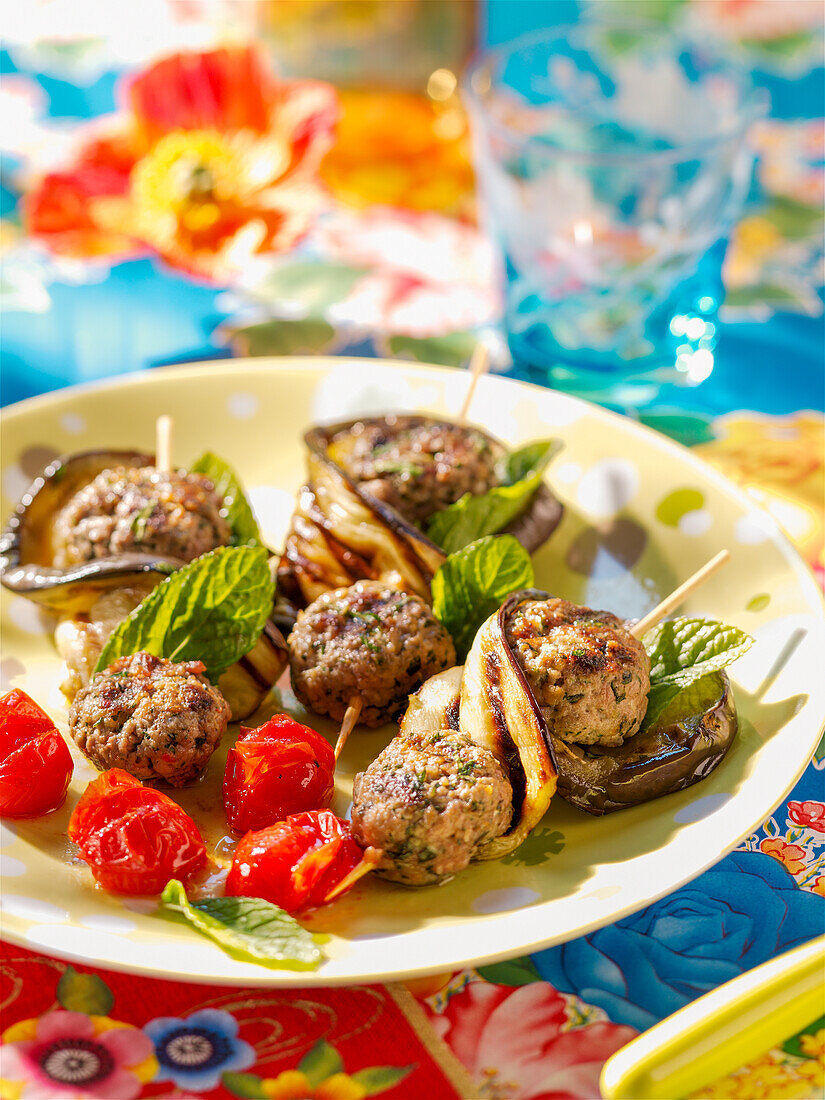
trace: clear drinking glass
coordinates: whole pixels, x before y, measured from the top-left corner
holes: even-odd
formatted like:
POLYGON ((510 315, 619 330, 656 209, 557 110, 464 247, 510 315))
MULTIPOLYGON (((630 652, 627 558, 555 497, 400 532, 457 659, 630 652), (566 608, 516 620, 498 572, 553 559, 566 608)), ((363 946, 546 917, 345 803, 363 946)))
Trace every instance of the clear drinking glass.
POLYGON ((538 370, 551 385, 624 402, 647 399, 663 380, 697 385, 711 374, 718 327, 717 312, 722 294, 721 269, 729 228, 740 210, 751 180, 752 158, 745 134, 762 107, 746 73, 721 59, 710 46, 679 40, 653 29, 586 22, 532 35, 485 55, 468 73, 463 94, 471 115, 477 172, 487 225, 500 244, 506 267, 506 327, 515 362, 538 370))

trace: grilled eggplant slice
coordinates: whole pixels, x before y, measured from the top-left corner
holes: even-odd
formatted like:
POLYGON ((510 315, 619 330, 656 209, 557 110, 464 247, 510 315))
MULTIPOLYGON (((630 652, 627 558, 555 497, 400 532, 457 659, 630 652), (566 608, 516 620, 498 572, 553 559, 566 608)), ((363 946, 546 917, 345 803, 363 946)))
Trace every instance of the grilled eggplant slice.
POLYGON ((730 682, 723 671, 706 675, 681 693, 654 725, 635 734, 621 746, 607 749, 567 743, 553 737, 553 745, 559 773, 558 792, 567 801, 593 815, 601 815, 642 803, 685 788, 706 777, 722 760, 735 738, 738 723, 730 682))
POLYGON ((412 696, 400 726, 401 735, 409 735, 447 728, 459 730, 478 744, 492 752, 504 767, 513 789, 513 819, 506 833, 482 845, 473 853, 476 859, 498 859, 515 850, 544 815, 556 790, 556 769, 550 745, 549 735, 542 713, 506 640, 504 626, 514 607, 525 599, 539 598, 545 594, 529 591, 514 594, 479 629, 465 664, 432 677, 412 696))
POLYGON ((467 658, 461 684, 459 725, 462 731, 493 752, 506 768, 513 789, 514 813, 509 831, 476 850, 475 859, 498 859, 515 850, 544 815, 556 789, 557 773, 546 723, 527 681, 506 640, 505 623, 517 605, 527 599, 542 598, 543 593, 526 591, 511 595, 497 612, 486 621, 479 630, 467 658))
MULTIPOLYGON (((348 475, 339 458, 346 452, 347 434, 377 425, 388 435, 427 423, 430 418, 416 415, 390 415, 382 417, 363 418, 311 429, 304 437, 308 452, 308 481, 300 492, 278 573, 279 589, 299 606, 305 606, 323 592, 355 583, 358 579, 376 579, 415 593, 430 601, 430 580, 445 556, 442 550, 392 506, 372 495, 364 486, 348 475)), ((546 541, 561 519, 562 506, 544 485, 539 487, 525 510, 507 528, 531 553, 546 541)), ((495 452, 506 456, 506 447, 484 432, 495 452)))
POLYGON ((114 588, 135 588, 145 594, 167 575, 185 564, 177 559, 142 553, 130 553, 108 558, 100 558, 63 569, 54 566, 54 522, 59 512, 78 491, 105 470, 118 466, 137 467, 154 465, 154 456, 142 452, 101 450, 83 452, 57 459, 36 479, 21 499, 0 539, 0 582, 11 591, 34 601, 58 614, 87 613, 102 593, 114 588))

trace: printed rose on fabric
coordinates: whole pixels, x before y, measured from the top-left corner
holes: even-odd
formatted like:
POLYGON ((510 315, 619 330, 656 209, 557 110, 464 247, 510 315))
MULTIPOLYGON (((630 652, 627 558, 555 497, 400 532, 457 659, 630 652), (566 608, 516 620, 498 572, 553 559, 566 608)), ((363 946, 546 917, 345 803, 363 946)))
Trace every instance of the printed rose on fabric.
POLYGON ((759 847, 761 852, 770 856, 782 865, 790 875, 796 876, 805 870, 805 849, 798 845, 789 843, 779 838, 767 838, 762 840, 759 847))
POLYGON ((152 1042, 159 1065, 157 1079, 172 1082, 182 1088, 207 1091, 218 1086, 223 1072, 245 1070, 256 1062, 256 1054, 252 1046, 238 1037, 238 1023, 229 1012, 213 1009, 203 1009, 185 1018, 163 1017, 154 1019, 144 1026, 144 1032, 152 1042))
POLYGON ((319 162, 329 146, 338 108, 332 86, 310 81, 278 82, 261 52, 251 47, 232 47, 203 52, 182 53, 163 58, 132 78, 127 87, 128 108, 122 115, 90 124, 72 162, 41 177, 23 200, 27 230, 56 252, 75 256, 157 254, 174 266, 217 281, 225 281, 259 253, 288 251, 304 234, 326 199, 318 177, 319 162))
POLYGON ((437 1014, 423 1001, 433 1027, 478 1083, 480 1096, 516 1096, 523 1100, 587 1100, 599 1094, 598 1082, 602 1064, 617 1050, 635 1037, 635 1029, 601 1021, 571 1030, 565 1000, 547 983, 539 981, 512 989, 479 980, 469 982, 462 991, 451 996, 443 1012, 437 1014))
POLYGON ((15 1090, 9 1094, 24 1100, 130 1100, 140 1095, 144 1084, 153 1078, 158 1065, 149 1039, 138 1028, 105 1017, 58 1009, 13 1025, 3 1033, 0 1049, 0 1078, 15 1090))
POLYGON ((789 801, 788 806, 788 818, 795 825, 820 833, 825 834, 825 803, 814 801, 789 801))
POLYGON ((722 983, 792 947, 820 934, 825 916, 825 900, 812 891, 799 889, 785 867, 764 852, 734 852, 693 882, 639 912, 597 932, 536 954, 532 959, 543 978, 563 992, 574 993, 587 1002, 601 1007, 613 1021, 644 1029, 722 983))

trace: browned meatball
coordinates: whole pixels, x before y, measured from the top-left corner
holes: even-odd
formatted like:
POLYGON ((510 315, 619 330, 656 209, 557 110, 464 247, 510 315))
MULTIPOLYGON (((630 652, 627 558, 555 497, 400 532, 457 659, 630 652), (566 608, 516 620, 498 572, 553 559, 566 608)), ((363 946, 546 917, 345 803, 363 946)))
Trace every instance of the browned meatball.
POLYGON ((361 581, 352 586, 323 594, 299 614, 289 638, 291 678, 296 696, 307 708, 341 721, 352 698, 358 696, 362 702, 360 722, 369 726, 379 726, 394 716, 403 705, 407 696, 432 675, 454 665, 456 657, 452 638, 422 599, 373 581, 361 581))
POLYGON ((201 662, 176 663, 142 652, 119 659, 94 677, 91 683, 77 694, 69 714, 70 733, 80 749, 100 768, 120 767, 139 779, 161 778, 174 786, 183 786, 201 773, 225 732, 231 711, 220 692, 203 676, 204 666, 201 662))
POLYGON ((384 425, 366 423, 346 432, 348 437, 355 436, 351 444, 339 458, 347 473, 372 495, 394 507, 413 524, 423 526, 434 513, 458 500, 464 493, 483 494, 499 483, 496 467, 504 452, 475 429, 446 422, 401 418, 399 429, 393 432, 393 417, 387 417, 384 425))
POLYGON ((439 883, 467 866, 477 846, 506 832, 512 817, 512 786, 496 756, 464 736, 448 729, 429 734, 397 735, 364 772, 356 776, 353 789, 352 832, 359 844, 383 849, 384 854, 376 872, 388 879, 415 886, 439 883))
POLYGON ((650 661, 642 643, 631 634, 620 619, 608 612, 589 609, 558 598, 528 600, 518 606, 506 626, 506 638, 527 678, 552 732, 563 740, 587 745, 618 746, 639 729, 647 707, 650 661))
POLYGON ((231 531, 221 511, 224 503, 208 478, 196 473, 160 471, 152 467, 123 467, 103 471, 68 502, 55 519, 54 564, 62 568, 101 557, 129 552, 154 553, 188 562, 230 541, 231 531))

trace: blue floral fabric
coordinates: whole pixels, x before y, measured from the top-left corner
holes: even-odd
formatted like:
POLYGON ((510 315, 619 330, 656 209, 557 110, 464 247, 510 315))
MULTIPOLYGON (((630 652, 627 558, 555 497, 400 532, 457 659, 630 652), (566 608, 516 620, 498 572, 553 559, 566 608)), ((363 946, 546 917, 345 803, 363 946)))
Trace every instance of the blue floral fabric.
POLYGON ((726 981, 821 933, 825 924, 825 898, 799 889, 791 875, 772 857, 761 852, 734 852, 693 882, 639 912, 595 932, 533 956, 533 960, 542 977, 560 991, 574 994, 604 1010, 612 1021, 643 1030, 726 981))

